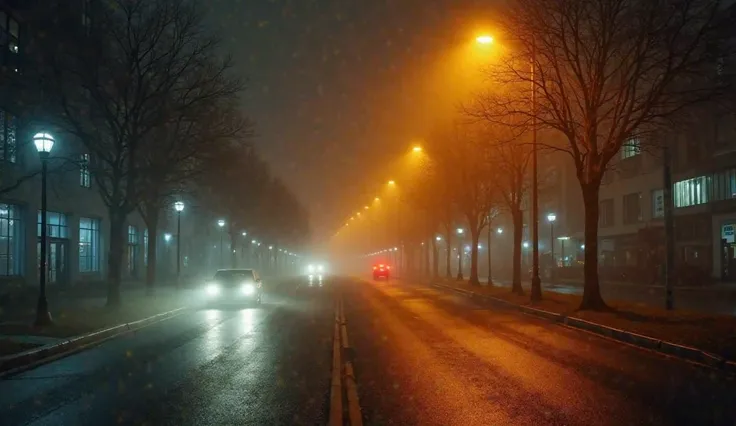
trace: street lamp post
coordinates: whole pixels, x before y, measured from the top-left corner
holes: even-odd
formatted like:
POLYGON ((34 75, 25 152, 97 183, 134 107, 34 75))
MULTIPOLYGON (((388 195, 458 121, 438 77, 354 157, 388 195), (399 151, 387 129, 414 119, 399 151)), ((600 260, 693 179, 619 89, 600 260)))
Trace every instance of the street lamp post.
POLYGON ((47 162, 50 152, 53 147, 55 141, 52 135, 48 133, 38 133, 33 136, 34 144, 39 154, 42 168, 41 197, 41 240, 39 270, 39 294, 37 304, 35 326, 42 326, 51 325, 52 319, 48 307, 48 303, 46 293, 47 269, 47 162))
POLYGON ((181 214, 184 209, 185 205, 182 201, 176 201, 174 204, 175 211, 177 212, 177 232, 176 237, 177 241, 176 252, 176 282, 177 288, 180 284, 180 276, 181 260, 180 256, 181 244, 181 214))
POLYGON ((224 219, 219 219, 217 223, 220 229, 220 268, 223 268, 224 257, 223 252, 223 236, 225 221, 224 219))
POLYGON ((547 215, 547 219, 550 224, 550 247, 552 260, 555 265, 556 265, 556 263, 554 253, 554 223, 556 220, 556 214, 552 213, 551 213, 547 215))
POLYGON ((458 273, 456 278, 458 282, 464 280, 462 269, 462 260, 464 253, 463 243, 462 238, 464 231, 461 227, 457 229, 458 239, 458 273))
POLYGON ((487 285, 493 285, 492 277, 491 258, 491 239, 492 233, 491 218, 490 213, 488 218, 487 243, 487 254, 488 272, 488 276, 487 285))
POLYGON ((550 278, 554 281, 554 276, 557 264, 555 257, 554 251, 555 247, 554 246, 554 223, 556 220, 556 213, 550 213, 547 215, 547 219, 550 225, 550 251, 552 263, 552 269, 550 272, 550 278))

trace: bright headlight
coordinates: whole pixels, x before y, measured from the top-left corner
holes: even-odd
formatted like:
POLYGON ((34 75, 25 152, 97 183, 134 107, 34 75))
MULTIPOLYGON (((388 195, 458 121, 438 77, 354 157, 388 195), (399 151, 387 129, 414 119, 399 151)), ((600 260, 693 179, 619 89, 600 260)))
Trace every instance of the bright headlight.
POLYGON ((318 265, 317 268, 318 271, 321 272, 322 272, 324 268, 323 269, 323 265, 318 265))
POLYGON ((311 264, 309 265, 308 266, 308 271, 310 272, 314 272, 315 268, 315 266, 311 264))
POLYGON ((255 287, 253 284, 247 283, 242 285, 242 292, 247 295, 251 295, 255 293, 255 287))
POLYGON ((208 295, 215 295, 219 294, 220 290, 220 289, 219 285, 215 284, 210 284, 206 287, 206 291, 208 295))

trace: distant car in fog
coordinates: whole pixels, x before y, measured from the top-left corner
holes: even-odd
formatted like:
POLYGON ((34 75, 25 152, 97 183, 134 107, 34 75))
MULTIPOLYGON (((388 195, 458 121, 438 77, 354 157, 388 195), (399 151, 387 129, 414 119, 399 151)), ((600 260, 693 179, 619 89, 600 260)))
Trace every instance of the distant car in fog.
POLYGON ((373 279, 377 281, 378 280, 383 279, 388 280, 390 277, 390 266, 385 264, 379 264, 373 266, 373 279))
POLYGON ((205 290, 207 301, 212 302, 225 302, 229 303, 248 302, 253 302, 259 305, 262 301, 262 282, 257 272, 252 269, 221 269, 216 272, 213 278, 206 283, 205 290))
POLYGON ((307 277, 311 280, 322 280, 326 275, 327 269, 324 263, 317 262, 315 263, 311 263, 307 265, 306 272, 307 277))

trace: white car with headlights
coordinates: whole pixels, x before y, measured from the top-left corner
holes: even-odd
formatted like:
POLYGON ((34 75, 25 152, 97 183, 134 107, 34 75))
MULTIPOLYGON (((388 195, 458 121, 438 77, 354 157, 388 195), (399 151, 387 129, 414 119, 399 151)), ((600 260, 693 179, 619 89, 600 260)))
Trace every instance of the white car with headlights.
POLYGON ((206 299, 211 302, 225 302, 229 303, 236 302, 253 302, 260 304, 262 300, 262 282, 256 271, 252 269, 222 269, 217 271, 214 277, 205 286, 206 299))
POLYGON ((320 263, 310 263, 307 267, 306 273, 310 281, 317 280, 321 281, 326 274, 326 268, 324 264, 320 263))

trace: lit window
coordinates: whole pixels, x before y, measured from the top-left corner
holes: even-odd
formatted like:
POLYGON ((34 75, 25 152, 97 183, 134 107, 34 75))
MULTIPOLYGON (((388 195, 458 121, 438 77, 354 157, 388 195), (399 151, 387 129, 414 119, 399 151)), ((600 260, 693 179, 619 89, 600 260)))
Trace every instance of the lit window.
POLYGON ((134 245, 138 244, 138 236, 136 227, 132 225, 128 225, 128 244, 134 245))
POLYGON ((675 207, 685 207, 704 204, 709 202, 710 199, 709 194, 711 177, 701 176, 674 183, 674 203, 675 207))
POLYGON ((90 161, 90 155, 86 153, 80 155, 80 186, 87 188, 91 187, 90 161))
POLYGON ((633 157, 640 154, 641 150, 640 143, 640 139, 636 138, 631 138, 625 143, 623 145, 621 149, 621 158, 624 159, 633 157))
MULTIPOLYGON (((64 214, 56 212, 47 211, 46 223, 47 227, 47 236, 53 238, 68 238, 68 231, 66 217, 64 214)), ((41 236, 41 224, 42 214, 39 210, 37 217, 38 218, 37 225, 37 236, 41 236)))
POLYGON ((6 204, 0 204, 0 276, 17 276, 21 274, 22 268, 21 261, 23 258, 22 245, 24 238, 21 226, 21 219, 20 210, 18 206, 6 204))
POLYGON ((96 219, 86 218, 80 218, 79 227, 79 272, 95 272, 100 270, 100 221, 96 219))

